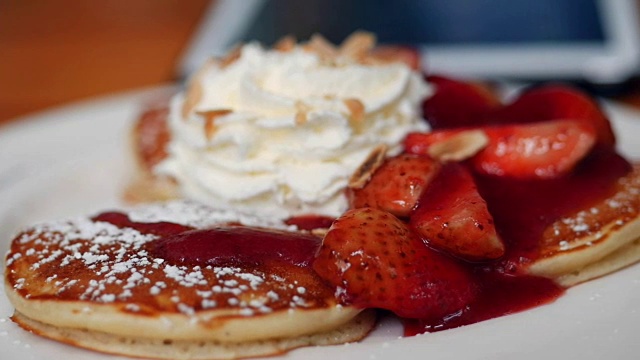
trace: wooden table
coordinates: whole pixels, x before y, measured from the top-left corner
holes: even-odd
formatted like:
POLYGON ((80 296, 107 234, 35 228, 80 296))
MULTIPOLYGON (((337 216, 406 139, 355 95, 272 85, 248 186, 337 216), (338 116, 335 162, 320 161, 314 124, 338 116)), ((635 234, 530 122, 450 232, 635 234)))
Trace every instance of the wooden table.
MULTIPOLYGON (((113 0, 101 1, 79 0, 34 1, 16 0, 2 0, 0 4, 0 125, 13 121, 18 116, 76 100, 131 89, 162 84, 176 80, 176 63, 202 15, 213 4, 211 0, 113 0)), ((640 84, 630 92, 616 99, 640 108, 640 84)))
POLYGON ((202 15, 210 4, 211 0, 108 0, 104 1, 82 0, 29 1, 19 0, 1 0, 0 5, 0 124, 12 121, 15 117, 83 98, 131 89, 166 83, 176 79, 176 63, 202 15))

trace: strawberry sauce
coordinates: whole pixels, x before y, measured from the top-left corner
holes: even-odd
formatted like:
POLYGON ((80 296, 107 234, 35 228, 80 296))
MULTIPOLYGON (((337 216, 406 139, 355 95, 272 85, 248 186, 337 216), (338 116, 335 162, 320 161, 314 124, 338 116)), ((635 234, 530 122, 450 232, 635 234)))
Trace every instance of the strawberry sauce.
MULTIPOLYGON (((522 270, 531 262, 542 257, 540 240, 545 229, 561 217, 588 208, 609 196, 615 191, 616 181, 630 170, 629 163, 613 151, 603 150, 594 153, 582 162, 576 170, 566 177, 550 180, 525 181, 478 175, 475 179, 480 193, 487 203, 496 225, 496 229, 505 242, 507 251, 503 258, 494 262, 470 263, 460 260, 471 274, 476 290, 476 298, 459 312, 440 319, 403 319, 406 336, 454 328, 521 311, 552 302, 565 291, 549 279, 523 275, 522 270)), ((190 227, 166 222, 152 223, 140 223, 131 221, 125 214, 112 212, 98 215, 92 220, 108 222, 120 227, 130 227, 144 233, 159 235, 160 239, 150 242, 148 249, 150 253, 171 263, 198 265, 229 266, 257 266, 275 261, 309 268, 321 243, 321 239, 315 235, 271 230, 241 226, 236 224, 210 229, 194 229, 190 227)), ((310 216, 292 219, 287 223, 297 225, 304 229, 325 228, 331 223, 329 218, 310 216)))
POLYGON ((518 312, 553 302, 557 298, 565 291, 549 279, 530 276, 512 276, 494 272, 479 272, 475 277, 478 287, 478 296, 474 301, 461 311, 441 319, 403 319, 405 336, 411 336, 427 332, 434 332, 458 327, 518 312))
POLYGON ((563 216, 569 215, 590 207, 614 193, 617 180, 629 172, 631 168, 629 163, 619 155, 612 151, 602 150, 592 154, 570 174, 564 177, 550 180, 523 181, 489 176, 478 176, 476 180, 480 193, 485 200, 494 219, 497 230, 505 242, 507 251, 505 256, 498 266, 498 270, 508 273, 515 273, 533 259, 541 258, 540 248, 543 232, 554 222, 563 216))
POLYGON ((173 263, 197 265, 234 266, 259 265, 265 262, 274 261, 279 261, 302 267, 309 267, 322 240, 314 235, 260 229, 241 226, 235 226, 191 231, 162 238, 153 242, 153 253, 157 256, 173 263))
POLYGON ((449 329, 518 312, 552 302, 565 291, 550 279, 522 275, 523 269, 531 262, 546 255, 541 252, 541 240, 545 229, 561 217, 586 209, 613 194, 617 180, 630 170, 629 163, 613 151, 601 150, 591 155, 573 172, 566 177, 550 180, 525 181, 489 176, 477 176, 476 180, 480 193, 487 203, 496 225, 496 229, 506 244, 506 255, 496 262, 473 264, 467 264, 477 286, 477 297, 464 309, 443 319, 403 319, 406 336, 449 329))
POLYGON ((253 266, 260 265, 265 262, 278 261, 301 267, 309 267, 317 250, 321 244, 321 239, 315 235, 249 227, 231 224, 226 226, 207 229, 194 229, 190 227, 167 222, 147 223, 133 222, 124 214, 116 212, 108 212, 95 216, 92 220, 108 222, 116 226, 133 228, 143 233, 157 235, 161 238, 151 242, 148 250, 155 256, 174 264, 225 266, 253 266))
POLYGON ((190 227, 174 223, 168 222, 144 223, 131 221, 127 215, 119 212, 104 212, 92 218, 93 221, 100 221, 110 223, 120 228, 132 228, 142 233, 160 236, 168 236, 175 235, 194 229, 190 227))

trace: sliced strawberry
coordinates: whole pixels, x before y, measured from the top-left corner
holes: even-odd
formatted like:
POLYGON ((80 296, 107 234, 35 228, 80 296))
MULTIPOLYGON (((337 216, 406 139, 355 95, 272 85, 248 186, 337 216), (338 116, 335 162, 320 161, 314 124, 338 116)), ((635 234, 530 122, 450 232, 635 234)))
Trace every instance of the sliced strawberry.
MULTIPOLYGON (((588 123, 578 120, 557 120, 551 121, 523 124, 479 127, 488 138, 488 144, 471 158, 471 162, 479 173, 520 178, 553 178, 561 176, 572 170, 574 166, 590 152, 596 141, 596 135, 594 130, 588 123)), ((470 129, 467 128, 435 131, 430 133, 410 133, 404 141, 405 150, 408 154, 431 155, 430 148, 435 144, 446 141, 470 129)))
POLYGON ((404 223, 389 213, 371 208, 361 208, 348 211, 334 222, 326 236, 313 264, 314 270, 327 282, 342 291, 343 301, 364 308, 380 308, 390 310, 402 317, 411 318, 440 318, 461 310, 471 301, 475 294, 475 288, 467 271, 453 260, 428 248, 404 223))
POLYGON ((376 59, 388 62, 403 62, 411 68, 415 70, 421 70, 421 59, 417 49, 408 46, 394 45, 380 45, 371 50, 371 55, 376 59))
POLYGON ((434 95, 426 100, 423 105, 424 116, 434 129, 454 128, 459 127, 478 126, 486 124, 486 120, 489 119, 488 114, 502 106, 500 100, 496 94, 488 86, 478 83, 464 82, 440 76, 430 76, 426 79, 436 86, 434 95))
POLYGON ((596 136, 590 124, 577 120, 558 120, 554 121, 484 128, 485 132, 489 138, 489 144, 471 160, 477 172, 488 174, 521 178, 553 178, 561 176, 571 171, 576 164, 587 155, 594 145, 596 140, 596 136))
POLYGON ((608 119, 596 101, 587 94, 577 89, 564 85, 547 85, 533 88, 523 92, 509 105, 493 113, 494 120, 504 123, 525 123, 551 120, 570 119, 579 121, 589 124, 595 128, 597 135, 597 143, 609 147, 615 145, 615 137, 608 119))
POLYGON ((444 166, 422 197, 416 209, 410 217, 410 224, 424 241, 437 248, 442 249, 456 256, 471 260, 483 260, 500 258, 505 252, 505 246, 496 231, 493 219, 487 208, 487 204, 478 192, 476 185, 469 171, 463 166, 457 163, 451 163, 444 166))
POLYGON ((348 194, 351 208, 372 207, 386 211, 400 217, 407 217, 416 204, 420 196, 440 167, 439 163, 426 157, 407 154, 403 154, 386 160, 375 172, 367 184, 359 189, 349 189, 348 194))

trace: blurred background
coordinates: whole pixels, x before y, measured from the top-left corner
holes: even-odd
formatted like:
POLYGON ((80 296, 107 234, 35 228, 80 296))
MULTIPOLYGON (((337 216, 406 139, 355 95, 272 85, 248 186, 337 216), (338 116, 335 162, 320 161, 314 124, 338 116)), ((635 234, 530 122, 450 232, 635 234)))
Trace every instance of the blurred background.
POLYGON ((640 106, 640 32, 637 19, 638 0, 407 0, 393 1, 371 0, 241 0, 134 0, 56 0, 0 0, 0 125, 26 114, 73 101, 116 92, 180 81, 208 55, 223 52, 234 43, 250 39, 271 43, 283 35, 292 33, 303 39, 318 31, 336 43, 358 28, 375 32, 381 42, 406 44, 425 52, 426 70, 464 76, 534 82, 555 79, 570 81, 617 100, 640 106))
POLYGON ((176 64, 203 14, 210 4, 210 0, 107 0, 103 1, 83 0, 35 0, 31 1, 15 0, 0 0, 0 123, 7 122, 14 117, 71 101, 114 92, 160 84, 176 80, 176 64))

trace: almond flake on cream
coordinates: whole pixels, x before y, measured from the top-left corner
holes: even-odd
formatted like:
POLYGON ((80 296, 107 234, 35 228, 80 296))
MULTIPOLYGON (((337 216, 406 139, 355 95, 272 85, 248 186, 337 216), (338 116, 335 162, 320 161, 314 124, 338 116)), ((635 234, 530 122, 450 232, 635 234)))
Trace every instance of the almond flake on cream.
POLYGON ((347 202, 344 193, 350 178, 374 149, 382 145, 389 149, 389 156, 401 151, 401 142, 409 132, 428 130, 426 123, 421 117, 420 103, 433 92, 421 75, 402 63, 368 64, 358 59, 370 48, 369 40, 360 45, 350 40, 347 53, 355 52, 358 56, 343 54, 340 49, 332 50, 318 37, 313 44, 291 46, 289 40, 285 51, 264 48, 255 42, 240 47, 230 61, 208 63, 196 76, 201 96, 182 93, 172 98, 169 122, 172 135, 168 158, 156 167, 156 172, 175 178, 185 197, 222 207, 283 218, 310 213, 336 217, 346 210, 347 202), (203 115, 221 109, 228 109, 223 116, 215 116, 215 125, 203 115), (321 44, 322 52, 313 50, 321 44), (333 56, 333 61, 327 61, 327 56, 333 56))

